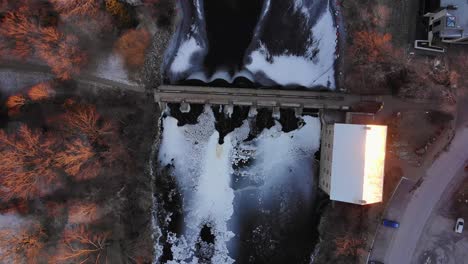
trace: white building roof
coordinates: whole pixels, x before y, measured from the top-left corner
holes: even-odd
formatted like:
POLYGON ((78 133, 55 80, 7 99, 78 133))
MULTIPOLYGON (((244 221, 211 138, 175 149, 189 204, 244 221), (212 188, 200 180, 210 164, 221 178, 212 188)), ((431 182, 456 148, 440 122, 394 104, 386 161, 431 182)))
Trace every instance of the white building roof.
POLYGON ((448 10, 449 16, 454 16, 455 28, 451 29, 448 25, 446 26, 445 31, 449 34, 448 32, 453 31, 456 29, 458 29, 457 35, 458 33, 459 37, 464 37, 468 36, 468 1, 466 0, 441 0, 440 5, 442 7, 446 7, 451 5, 456 7, 456 9, 451 10, 453 9, 448 10))
POLYGON ((366 204, 380 202, 382 201, 384 167, 387 126, 343 124, 334 124, 334 130, 332 159, 330 199, 340 201, 359 204, 366 204))

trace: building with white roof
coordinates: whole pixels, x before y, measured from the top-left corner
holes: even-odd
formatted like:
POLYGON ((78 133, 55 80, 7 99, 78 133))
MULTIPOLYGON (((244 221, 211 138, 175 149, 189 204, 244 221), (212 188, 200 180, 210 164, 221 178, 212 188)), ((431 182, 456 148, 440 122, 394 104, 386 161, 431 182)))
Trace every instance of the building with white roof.
POLYGON ((429 18, 428 39, 430 43, 437 42, 460 44, 468 44, 468 0, 440 0, 440 8, 431 12, 426 13, 424 16, 429 18))
POLYGON ((322 136, 320 166, 319 181, 319 187, 329 195, 331 200, 339 201, 363 205, 375 203, 382 201, 384 175, 384 169, 387 127, 376 125, 344 124, 335 123, 337 124, 325 124, 322 130, 322 136))

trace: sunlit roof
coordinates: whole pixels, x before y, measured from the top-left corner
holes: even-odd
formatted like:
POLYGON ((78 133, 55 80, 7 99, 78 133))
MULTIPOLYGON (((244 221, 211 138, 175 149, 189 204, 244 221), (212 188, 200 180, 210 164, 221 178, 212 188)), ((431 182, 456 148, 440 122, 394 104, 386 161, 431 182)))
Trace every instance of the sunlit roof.
POLYGON ((330 199, 340 201, 361 204, 368 204, 382 201, 386 137, 387 126, 367 125, 343 124, 334 124, 333 150, 332 159, 330 199))
POLYGON ((384 168, 385 156, 386 134, 387 128, 383 126, 368 125, 366 134, 365 159, 364 171, 363 198, 362 200, 368 203, 373 203, 382 201, 383 184, 384 168))

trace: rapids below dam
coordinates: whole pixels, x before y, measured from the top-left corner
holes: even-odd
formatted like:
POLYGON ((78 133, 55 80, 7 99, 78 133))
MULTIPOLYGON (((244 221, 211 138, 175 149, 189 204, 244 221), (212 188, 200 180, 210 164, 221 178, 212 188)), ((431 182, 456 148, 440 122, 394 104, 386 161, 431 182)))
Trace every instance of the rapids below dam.
MULTIPOLYGON (((314 205, 316 193, 314 154, 319 149, 320 129, 319 117, 305 116, 296 119, 297 127, 288 132, 283 131, 292 123, 273 119, 270 112, 247 113, 244 120, 238 115, 236 120, 243 120, 234 127, 219 130, 226 132, 221 143, 221 134, 216 127, 230 118, 220 109, 204 105, 203 109, 193 110, 198 113, 188 118, 182 118, 183 114, 173 107, 161 118, 161 142, 158 155, 158 168, 156 174, 157 243, 156 248, 158 263, 306 263, 313 251, 317 236, 315 228, 317 219, 314 205), (183 125, 177 118, 188 122, 183 125)), ((246 112, 245 109, 235 109, 234 113, 246 112)))

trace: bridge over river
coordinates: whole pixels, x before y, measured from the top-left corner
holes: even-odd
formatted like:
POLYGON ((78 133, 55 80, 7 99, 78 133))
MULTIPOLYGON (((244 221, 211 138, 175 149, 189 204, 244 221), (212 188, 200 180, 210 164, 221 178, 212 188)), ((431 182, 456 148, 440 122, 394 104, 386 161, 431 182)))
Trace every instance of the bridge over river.
POLYGON ((261 108, 271 108, 275 109, 284 108, 291 108, 295 109, 297 114, 301 114, 303 109, 331 109, 348 111, 359 104, 366 103, 380 103, 385 106, 386 110, 393 109, 398 111, 407 110, 438 110, 440 107, 440 103, 436 101, 402 98, 389 95, 361 95, 327 91, 305 90, 265 89, 221 87, 191 86, 162 85, 155 90, 154 95, 155 101, 159 103, 162 108, 168 103, 180 103, 182 111, 189 111, 189 104, 204 104, 234 106, 247 106, 261 108))

